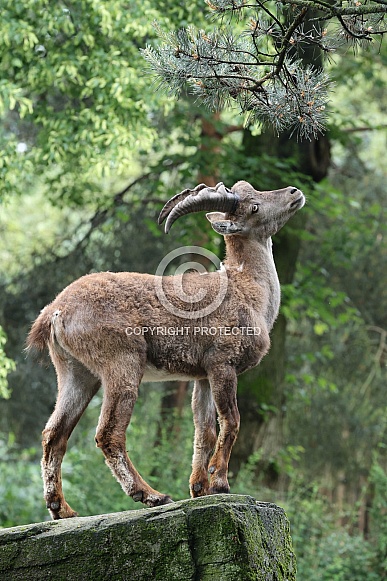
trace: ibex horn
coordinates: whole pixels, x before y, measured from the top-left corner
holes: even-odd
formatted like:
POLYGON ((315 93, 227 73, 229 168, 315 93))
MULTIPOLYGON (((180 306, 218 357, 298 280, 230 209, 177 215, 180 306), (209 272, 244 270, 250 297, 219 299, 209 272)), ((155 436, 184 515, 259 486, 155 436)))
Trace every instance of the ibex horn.
POLYGON ((211 188, 201 184, 192 190, 185 190, 172 198, 166 203, 159 216, 159 224, 168 216, 165 226, 165 232, 168 233, 172 225, 177 219, 186 214, 199 212, 204 210, 209 211, 213 210, 230 213, 234 213, 240 200, 239 196, 227 188, 221 182, 214 187, 216 188, 211 188))

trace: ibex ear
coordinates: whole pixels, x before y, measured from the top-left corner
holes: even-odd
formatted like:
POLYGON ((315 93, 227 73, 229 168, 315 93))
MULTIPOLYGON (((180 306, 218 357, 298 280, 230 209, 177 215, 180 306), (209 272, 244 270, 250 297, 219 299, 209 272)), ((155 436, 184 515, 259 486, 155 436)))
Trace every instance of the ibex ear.
POLYGON ((207 213, 206 216, 211 223, 212 228, 218 233, 222 235, 226 235, 240 233, 243 228, 236 223, 230 220, 225 220, 225 214, 218 212, 213 212, 211 213, 207 213))
POLYGON ((206 218, 212 223, 216 221, 220 221, 225 220, 225 214, 221 212, 208 212, 210 213, 206 213, 206 218))

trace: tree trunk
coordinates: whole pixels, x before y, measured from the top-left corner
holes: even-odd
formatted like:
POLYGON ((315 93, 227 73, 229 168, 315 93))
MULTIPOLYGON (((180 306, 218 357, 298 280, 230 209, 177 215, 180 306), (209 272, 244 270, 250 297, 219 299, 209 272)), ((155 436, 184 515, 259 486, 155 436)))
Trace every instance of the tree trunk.
MULTIPOLYGON (((280 474, 278 463, 278 452, 284 447, 284 422, 286 406, 285 384, 286 362, 286 333, 287 323, 285 317, 280 313, 271 334, 272 345, 269 353, 258 367, 240 378, 238 385, 238 403, 241 415, 241 430, 231 458, 230 469, 233 476, 237 475, 241 467, 253 453, 259 450, 259 459, 257 469, 263 479, 263 483, 270 488, 281 488, 284 483, 284 475, 280 474)), ((318 182, 326 176, 330 160, 329 140, 325 137, 309 142, 299 143, 288 135, 277 137, 268 131, 259 136, 254 136, 246 129, 243 144, 246 156, 259 158, 263 154, 278 158, 294 159, 294 169, 318 182)), ((299 212, 285 228, 274 238, 274 256, 281 285, 293 283, 301 241, 297 231, 304 229, 306 224, 306 212, 299 212)), ((286 176, 283 183, 278 184, 278 176, 271 179, 265 176, 265 188, 274 189, 288 185, 286 176)), ((256 175, 251 177, 251 181, 259 189, 259 167, 257 163, 256 175)))

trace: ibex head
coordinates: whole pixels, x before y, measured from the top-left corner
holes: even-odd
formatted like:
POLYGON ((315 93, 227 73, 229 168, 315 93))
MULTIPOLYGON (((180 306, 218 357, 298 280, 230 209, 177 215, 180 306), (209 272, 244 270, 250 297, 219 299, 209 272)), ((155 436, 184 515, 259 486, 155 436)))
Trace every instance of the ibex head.
POLYGON ((211 188, 202 184, 191 190, 187 189, 170 199, 165 205, 160 214, 159 219, 160 225, 166 217, 165 232, 169 231, 173 223, 180 217, 186 214, 207 210, 216 210, 205 215, 215 231, 223 235, 238 235, 246 237, 267 238, 275 234, 297 210, 305 204, 305 198, 302 192, 293 186, 273 191, 256 191, 248 182, 239 181, 230 189, 226 188, 222 182, 211 188))

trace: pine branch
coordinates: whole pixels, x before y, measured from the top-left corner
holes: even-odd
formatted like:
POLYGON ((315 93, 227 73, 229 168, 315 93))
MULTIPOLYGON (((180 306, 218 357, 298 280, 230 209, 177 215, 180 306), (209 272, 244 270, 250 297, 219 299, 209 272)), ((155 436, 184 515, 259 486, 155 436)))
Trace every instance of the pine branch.
POLYGON ((216 111, 235 103, 242 113, 246 113, 249 122, 269 124, 278 132, 290 129, 297 132, 300 138, 317 137, 325 128, 325 113, 330 85, 328 77, 312 66, 304 67, 297 54, 302 54, 303 46, 314 45, 327 55, 344 42, 370 43, 375 35, 384 36, 385 30, 381 27, 387 8, 387 0, 372 0, 364 4, 356 0, 348 0, 345 6, 330 3, 324 0, 281 0, 274 6, 261 0, 248 3, 244 0, 206 0, 214 19, 220 20, 221 25, 208 32, 191 27, 175 32, 158 31, 163 44, 156 48, 148 47, 142 52, 159 85, 177 97, 185 86, 197 97, 198 101, 216 111), (334 19, 340 27, 332 31, 321 26, 321 20, 328 21, 334 19), (240 33, 242 19, 247 19, 247 28, 240 33), (231 21, 236 18, 239 26, 231 26, 231 21), (224 24, 226 16, 229 20, 228 25, 224 24))

